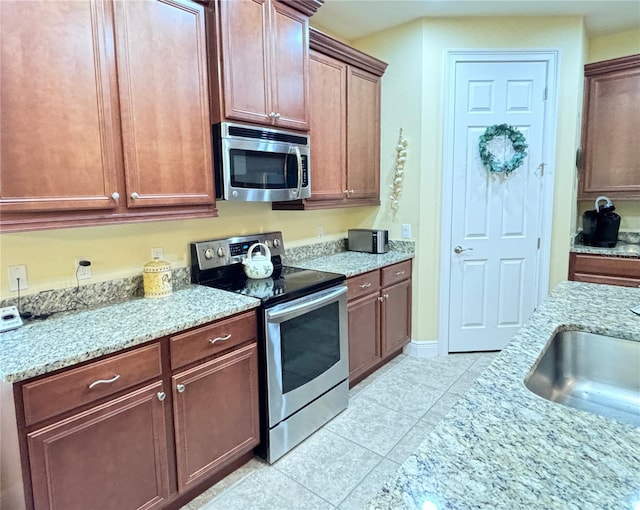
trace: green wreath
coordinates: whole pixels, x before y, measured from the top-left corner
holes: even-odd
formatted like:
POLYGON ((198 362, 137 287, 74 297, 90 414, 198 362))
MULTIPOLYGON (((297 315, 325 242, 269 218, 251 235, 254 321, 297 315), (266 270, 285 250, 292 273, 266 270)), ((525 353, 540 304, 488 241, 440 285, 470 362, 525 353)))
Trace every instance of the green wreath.
POLYGON ((514 127, 507 124, 501 124, 488 127, 485 132, 479 139, 479 147, 480 157, 486 169, 493 173, 503 173, 508 175, 523 164, 523 162, 527 155, 526 149, 528 145, 523 134, 514 127), (487 145, 492 139, 503 136, 511 141, 512 146, 514 153, 512 157, 509 161, 498 161, 494 155, 488 150, 487 145))

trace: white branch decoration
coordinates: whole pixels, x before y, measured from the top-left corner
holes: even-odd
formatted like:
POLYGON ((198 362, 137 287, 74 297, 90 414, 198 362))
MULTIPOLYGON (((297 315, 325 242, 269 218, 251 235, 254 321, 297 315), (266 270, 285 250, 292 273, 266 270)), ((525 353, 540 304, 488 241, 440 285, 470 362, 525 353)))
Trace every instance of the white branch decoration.
POLYGON ((403 187, 403 183, 405 174, 404 167, 407 157, 407 149, 408 141, 402 137, 403 131, 400 127, 399 138, 396 147, 396 159, 395 170, 393 178, 393 182, 389 187, 391 190, 390 199, 393 219, 396 219, 399 206, 399 200, 403 187))

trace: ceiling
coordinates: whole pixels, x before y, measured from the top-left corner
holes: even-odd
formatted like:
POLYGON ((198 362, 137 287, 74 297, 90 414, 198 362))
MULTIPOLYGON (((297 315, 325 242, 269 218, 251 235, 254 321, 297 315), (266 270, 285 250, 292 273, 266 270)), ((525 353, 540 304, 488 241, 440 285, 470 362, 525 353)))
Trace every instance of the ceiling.
POLYGON ((595 37, 640 28, 640 0, 621 1, 617 0, 372 0, 325 0, 324 4, 312 18, 312 24, 317 27, 347 40, 355 40, 370 34, 423 17, 544 16, 584 16, 588 37, 595 37))

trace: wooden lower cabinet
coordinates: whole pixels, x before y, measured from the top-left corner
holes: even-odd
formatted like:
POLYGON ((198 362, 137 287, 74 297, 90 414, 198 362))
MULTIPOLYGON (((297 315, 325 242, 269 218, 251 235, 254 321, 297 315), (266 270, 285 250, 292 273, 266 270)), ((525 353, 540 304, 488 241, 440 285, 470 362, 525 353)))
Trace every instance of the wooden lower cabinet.
POLYGON ((349 382, 351 387, 367 376, 399 353, 411 337, 411 260, 349 278, 347 282, 349 291, 348 313, 349 327, 349 382))
POLYGON ((380 308, 379 293, 377 291, 364 297, 350 301, 348 305, 349 356, 349 375, 350 381, 358 380, 359 376, 370 371, 374 367, 378 366, 382 359, 381 355, 380 334, 380 308))
POLYGON ((257 345, 253 343, 194 368, 180 372, 172 377, 178 482, 178 491, 183 491, 205 478, 234 456, 251 449, 259 443, 257 345))
POLYGON ((139 347, 49 375, 22 382, 11 390, 16 397, 15 434, 21 444, 20 459, 12 458, 12 462, 23 465, 25 500, 11 507, 33 510, 78 510, 83 509, 126 510, 178 508, 250 458, 254 448, 259 442, 258 365, 256 313, 252 310, 163 338, 139 347))
POLYGON ((387 287, 383 288, 382 293, 383 298, 381 318, 382 322, 382 356, 385 357, 390 355, 402 348, 410 339, 411 323, 411 280, 408 279, 387 287))
POLYGON ((640 258, 614 257, 602 255, 598 255, 575 253, 571 252, 569 262, 569 280, 582 282, 614 285, 630 287, 640 287, 640 258))
POLYGON ((60 509, 96 509, 113 510, 162 508, 169 496, 169 474, 167 460, 167 439, 165 425, 165 406, 161 380, 108 402, 28 434, 28 443, 34 504, 35 510, 60 509))

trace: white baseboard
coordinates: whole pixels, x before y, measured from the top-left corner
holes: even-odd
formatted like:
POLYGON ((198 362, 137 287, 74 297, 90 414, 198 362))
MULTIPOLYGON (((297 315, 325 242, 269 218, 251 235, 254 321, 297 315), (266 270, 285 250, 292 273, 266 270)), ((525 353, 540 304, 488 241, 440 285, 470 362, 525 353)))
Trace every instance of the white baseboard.
POLYGON ((406 354, 414 356, 421 358, 430 358, 438 356, 438 341, 418 341, 412 340, 404 347, 403 352, 406 354))

